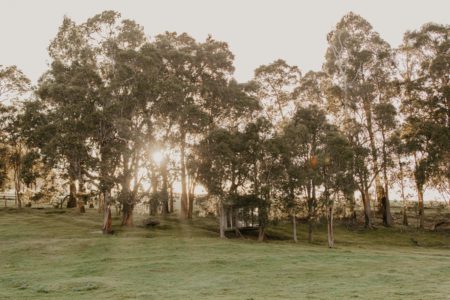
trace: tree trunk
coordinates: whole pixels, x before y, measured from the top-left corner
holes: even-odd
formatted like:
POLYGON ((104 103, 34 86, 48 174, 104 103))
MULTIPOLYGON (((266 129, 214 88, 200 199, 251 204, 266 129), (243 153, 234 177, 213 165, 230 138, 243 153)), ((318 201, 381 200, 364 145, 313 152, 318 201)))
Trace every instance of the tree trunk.
POLYGON ((130 227, 133 226, 133 217, 134 201, 132 193, 130 192, 128 188, 124 187, 122 187, 121 197, 120 195, 122 206, 122 221, 121 226, 126 226, 130 227))
POLYGON ((149 213, 152 217, 153 216, 157 214, 158 206, 158 179, 155 168, 153 169, 151 173, 151 187, 152 191, 149 206, 149 213))
POLYGON ((267 212, 266 208, 261 205, 258 210, 259 227, 258 240, 259 241, 261 242, 265 240, 265 234, 267 223, 267 212))
POLYGON ((367 187, 365 187, 363 193, 361 193, 362 201, 363 201, 364 211, 365 223, 365 227, 370 229, 373 228, 371 212, 370 201, 370 196, 369 191, 367 187))
POLYGON ((69 188, 69 196, 67 204, 67 208, 73 208, 77 206, 77 201, 76 194, 77 190, 76 188, 75 179, 73 178, 70 179, 69 188))
POLYGON ((100 213, 104 211, 105 210, 105 206, 104 195, 103 193, 100 193, 98 197, 98 213, 100 213))
POLYGON ((422 229, 424 228, 424 205, 423 190, 423 186, 418 184, 417 183, 418 201, 418 205, 419 223, 419 228, 422 229))
POLYGON ((101 194, 103 194, 104 202, 104 213, 103 226, 102 228, 103 234, 111 234, 113 233, 112 228, 112 219, 111 215, 110 202, 109 191, 105 191, 101 194))
POLYGON ((173 189, 173 185, 171 182, 169 190, 169 212, 172 213, 174 212, 174 200, 173 189))
POLYGON ((226 216, 224 208, 222 201, 220 201, 219 204, 219 222, 220 238, 226 238, 225 234, 226 220, 226 216))
POLYGON ((195 179, 191 179, 191 176, 189 181, 188 200, 188 219, 192 219, 193 215, 193 209, 195 197, 195 193, 196 181, 195 179))
POLYGON ((382 149, 383 159, 383 174, 384 186, 382 198, 383 212, 383 224, 388 227, 392 225, 392 217, 390 207, 389 193, 389 189, 387 171, 387 166, 388 162, 386 147, 386 142, 384 130, 382 130, 382 139, 383 145, 382 149))
MULTIPOLYGON (((334 246, 334 241, 333 222, 333 218, 334 202, 329 199, 327 199, 327 230, 328 246, 329 248, 333 248, 334 246)), ((329 198, 329 196, 326 197, 329 198)))
POLYGON ((389 194, 387 190, 387 183, 385 183, 384 191, 384 195, 382 199, 383 211, 383 224, 388 227, 392 226, 392 217, 391 213, 390 206, 389 194))
MULTIPOLYGON (((373 131, 372 117, 372 113, 370 100, 365 99, 363 105, 366 118, 366 124, 369 137, 372 159, 373 171, 377 173, 379 169, 378 162, 378 153, 376 147, 375 139, 373 131)), ((375 187, 377 198, 377 203, 381 209, 382 198, 383 196, 382 192, 382 187, 380 177, 375 173, 375 187)))
POLYGON ((162 212, 163 216, 165 216, 169 213, 168 192, 168 185, 167 166, 167 160, 165 157, 161 166, 162 184, 161 198, 162 202, 162 212))
POLYGON ((180 152, 181 152, 180 158, 181 176, 181 200, 180 198, 181 204, 181 217, 185 219, 189 218, 188 217, 188 204, 187 183, 186 167, 185 156, 185 134, 183 134, 182 137, 180 152))
POLYGON ((403 224, 404 226, 408 226, 407 209, 407 202, 404 191, 404 178, 403 165, 399 155, 398 159, 399 167, 400 175, 399 173, 400 179, 401 194, 403 205, 402 210, 403 220, 403 224))
POLYGON ((308 242, 312 244, 313 238, 313 232, 314 218, 315 210, 316 198, 316 193, 315 186, 313 180, 311 180, 311 197, 309 197, 308 202, 308 242))
POLYGON ((293 234, 293 240, 296 244, 298 241, 297 234, 297 230, 296 215, 295 210, 293 210, 292 217, 293 234))

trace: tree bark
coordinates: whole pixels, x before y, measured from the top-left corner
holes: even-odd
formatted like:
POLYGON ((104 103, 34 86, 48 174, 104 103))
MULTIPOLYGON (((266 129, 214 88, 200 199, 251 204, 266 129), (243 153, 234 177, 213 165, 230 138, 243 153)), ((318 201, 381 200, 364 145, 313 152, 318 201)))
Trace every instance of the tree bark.
POLYGON ((296 244, 298 241, 297 234, 297 230, 296 215, 295 210, 293 210, 292 217, 293 234, 293 240, 296 244))
POLYGON ((422 229, 424 228, 424 205, 423 190, 423 186, 418 184, 417 183, 418 200, 418 204, 419 222, 419 228, 422 229))
POLYGON ((174 200, 173 189, 173 185, 171 182, 169 190, 169 212, 172 213, 174 212, 174 200))
POLYGON ((370 100, 364 99, 363 105, 366 118, 366 124, 369 137, 371 153, 372 157, 373 172, 376 172, 375 177, 375 187, 377 198, 377 203, 381 209, 382 197, 383 197, 381 181, 377 173, 379 169, 378 162, 378 152, 376 147, 374 133, 373 134, 372 114, 372 110, 370 100))
POLYGON ((403 224, 404 226, 408 226, 407 209, 407 202, 405 197, 404 188, 404 180, 403 165, 399 155, 398 159, 399 167, 400 175, 399 173, 400 179, 401 194, 403 205, 402 210, 403 220, 403 224))
POLYGON ((112 219, 111 215, 110 202, 109 191, 105 191, 101 194, 103 194, 104 202, 104 212, 103 225, 102 230, 103 234, 111 234, 113 233, 112 228, 112 219))
POLYGON ((189 179, 188 199, 188 219, 192 219, 193 215, 193 209, 195 197, 195 192, 196 182, 195 178, 190 178, 193 176, 190 176, 189 179))
POLYGON ((263 241, 265 240, 265 234, 267 223, 267 217, 268 219, 267 213, 267 209, 263 206, 265 205, 260 205, 258 212, 259 226, 258 241, 262 242, 263 241))
POLYGON ((161 166, 162 184, 161 198, 162 202, 162 215, 165 216, 169 213, 169 205, 168 200, 169 202, 168 196, 169 198, 168 189, 168 185, 167 166, 167 161, 165 158, 161 166))
POLYGON ((158 206, 158 178, 156 173, 156 169, 153 169, 151 173, 151 189, 152 191, 150 199, 149 208, 149 213, 152 217, 153 216, 157 214, 158 206))
POLYGON ((329 248, 333 248, 334 246, 334 240, 333 221, 333 217, 334 201, 330 201, 328 198, 327 204, 328 202, 327 209, 327 230, 328 246, 329 248))
POLYGON ((308 200, 308 242, 312 244, 313 238, 313 231, 314 219, 316 200, 316 191, 314 182, 311 179, 311 195, 308 200))
POLYGON ((122 198, 122 222, 121 226, 133 226, 133 215, 134 203, 132 199, 130 199, 130 193, 126 193, 129 195, 124 195, 124 198, 122 198))
POLYGON ((226 216, 224 208, 224 206, 221 200, 220 199, 219 206, 219 224, 220 238, 226 238, 225 234, 226 220, 226 216))
POLYGON ((388 161, 387 155, 386 144, 385 133, 383 129, 382 132, 382 139, 383 145, 382 149, 383 159, 383 174, 384 186, 382 198, 383 212, 383 221, 384 225, 388 227, 392 225, 392 217, 390 207, 389 193, 389 189, 387 171, 387 159, 388 161))
POLYGON ((367 187, 365 187, 363 193, 361 193, 361 195, 364 207, 365 227, 370 229, 373 228, 371 212, 370 200, 370 196, 369 191, 367 187))
POLYGON ((185 149, 186 143, 185 138, 185 134, 182 134, 181 146, 180 151, 180 155, 181 177, 181 200, 180 198, 181 204, 181 217, 185 219, 189 218, 188 217, 188 205, 187 184, 186 164, 185 159, 185 149))
POLYGON ((67 208, 73 208, 77 206, 77 201, 76 194, 77 190, 76 188, 75 179, 73 178, 71 178, 69 184, 69 196, 67 204, 67 208))

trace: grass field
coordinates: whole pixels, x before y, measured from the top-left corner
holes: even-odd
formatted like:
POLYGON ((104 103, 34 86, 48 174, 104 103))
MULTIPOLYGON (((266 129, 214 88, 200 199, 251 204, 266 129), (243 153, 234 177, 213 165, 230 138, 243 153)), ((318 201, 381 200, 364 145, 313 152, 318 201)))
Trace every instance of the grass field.
POLYGON ((0 209, 0 299, 287 299, 334 299, 338 298, 385 299, 450 299, 450 236, 448 232, 435 233, 397 227, 388 229, 384 228, 368 231, 356 228, 350 230, 341 225, 336 228, 336 249, 327 249, 325 230, 318 226, 313 244, 306 243, 306 225, 299 225, 299 244, 289 242, 289 225, 279 224, 271 230, 270 235, 278 239, 259 244, 251 239, 236 239, 218 240, 214 219, 198 219, 191 222, 181 222, 174 218, 165 219, 155 228, 116 228, 113 236, 103 236, 100 231, 102 217, 90 209, 84 216, 68 210, 0 209))

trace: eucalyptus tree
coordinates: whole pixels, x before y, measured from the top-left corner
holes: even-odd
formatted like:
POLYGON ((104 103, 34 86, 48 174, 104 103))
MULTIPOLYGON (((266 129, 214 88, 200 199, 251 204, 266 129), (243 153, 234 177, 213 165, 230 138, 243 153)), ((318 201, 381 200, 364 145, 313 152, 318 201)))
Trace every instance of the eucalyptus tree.
POLYGON ((29 79, 24 75, 22 71, 15 66, 6 66, 0 65, 0 147, 2 154, 0 161, 0 188, 4 185, 7 179, 7 174, 10 166, 14 174, 14 182, 17 206, 21 208, 21 179, 23 155, 26 149, 18 127, 18 115, 20 114, 21 104, 24 96, 31 91, 31 84, 29 79))
POLYGON ((276 128, 280 122, 285 122, 292 113, 295 107, 294 103, 295 97, 294 91, 300 81, 301 73, 298 67, 289 65, 283 59, 279 59, 267 65, 262 65, 255 70, 254 79, 258 86, 257 96, 261 103, 263 108, 262 112, 267 119, 271 121, 276 128))
POLYGON ((318 163, 318 158, 319 150, 324 147, 326 134, 329 129, 330 125, 327 120, 325 112, 315 105, 311 105, 306 107, 301 107, 296 110, 292 119, 284 129, 284 134, 283 136, 285 143, 290 151, 290 166, 297 169, 296 174, 296 182, 306 193, 308 213, 308 241, 312 241, 313 226, 318 202, 318 190, 322 183, 322 177, 320 174, 320 169, 318 163))
POLYGON ((382 186, 380 178, 379 146, 377 140, 373 118, 374 108, 377 103, 388 103, 392 100, 387 89, 392 78, 393 66, 393 60, 392 51, 388 43, 386 43, 365 19, 353 13, 349 13, 342 18, 333 31, 329 33, 327 38, 329 46, 326 53, 326 61, 324 65, 324 69, 330 77, 335 102, 333 106, 338 109, 343 119, 359 118, 368 137, 368 143, 372 160, 371 165, 371 171, 375 176, 375 185, 377 193, 378 204, 386 192, 382 186))
POLYGON ((247 150, 247 145, 244 134, 238 131, 231 131, 219 128, 211 131, 199 144, 196 149, 199 159, 198 164, 199 180, 205 187, 209 195, 217 199, 220 230, 220 237, 225 238, 226 215, 224 206, 228 204, 234 196, 236 196, 248 178, 249 174, 250 163, 246 161, 246 155, 244 154, 247 150))
POLYGON ((123 206, 122 225, 132 225, 132 213, 135 202, 135 197, 140 184, 137 171, 141 165, 144 146, 151 140, 154 109, 159 94, 155 92, 160 72, 161 60, 153 46, 147 42, 142 27, 131 20, 121 19, 119 12, 105 11, 80 24, 76 24, 66 16, 57 35, 50 45, 49 52, 53 61, 50 70, 41 79, 39 93, 42 100, 48 104, 49 114, 64 118, 54 118, 56 134, 55 139, 65 159, 81 174, 78 179, 88 178, 98 185, 105 202, 105 220, 104 233, 110 233, 109 202, 111 190, 114 186, 119 187, 119 199, 123 206))
POLYGON ((389 188, 389 181, 388 172, 392 167, 392 157, 394 153, 394 149, 390 145, 390 141, 393 137, 397 124, 396 118, 397 112, 394 106, 389 103, 378 103, 374 109, 374 120, 381 134, 381 146, 382 162, 381 166, 382 170, 384 185, 384 195, 382 199, 382 212, 384 225, 388 226, 392 225, 392 217, 390 211, 389 188))
POLYGON ((408 226, 408 222, 407 211, 408 205, 407 200, 405 194, 405 180, 409 172, 407 156, 408 156, 408 153, 405 141, 402 138, 401 128, 397 128, 391 136, 388 142, 389 147, 394 157, 395 164, 397 168, 398 172, 396 178, 400 187, 400 194, 402 201, 402 222, 404 226, 408 226))
POLYGON ((327 92, 330 85, 330 81, 328 75, 324 72, 321 71, 317 72, 313 71, 309 71, 299 80, 298 85, 295 89, 293 95, 295 102, 296 107, 306 107, 311 105, 315 105, 321 109, 327 109, 327 105, 332 103, 328 103, 327 99, 328 95, 327 92))
POLYGON ((216 127, 220 127, 233 120, 234 116, 242 114, 249 110, 252 105, 247 90, 248 86, 239 84, 232 79, 231 75, 234 70, 233 63, 233 56, 226 43, 214 40, 210 35, 204 42, 198 42, 185 33, 181 34, 167 32, 156 37, 155 46, 164 63, 164 81, 161 86, 162 94, 159 109, 161 117, 171 126, 171 136, 179 147, 180 157, 181 205, 181 217, 188 218, 192 216, 192 196, 189 200, 188 185, 187 158, 192 146, 216 127))
POLYGON ((254 121, 247 124, 244 133, 244 139, 246 147, 245 156, 245 161, 250 163, 247 188, 250 192, 258 201, 258 219, 259 227, 258 240, 263 241, 266 237, 266 230, 268 225, 271 208, 274 198, 274 186, 278 176, 277 171, 279 169, 278 152, 273 146, 274 139, 273 132, 273 126, 270 121, 263 117, 257 117, 254 121))
POLYGON ((29 104, 26 114, 33 117, 29 120, 35 120, 36 124, 28 123, 27 135, 31 145, 40 148, 47 162, 53 166, 64 165, 63 173, 69 180, 69 188, 70 192, 67 207, 76 207, 76 193, 82 188, 90 150, 86 142, 92 129, 91 123, 85 118, 93 112, 92 95, 89 86, 96 78, 92 76, 92 69, 86 68, 75 63, 70 66, 65 66, 58 62, 54 62, 49 70, 41 79, 38 86, 37 94, 41 100, 33 106, 29 104))
MULTIPOLYGON (((368 228, 373 228, 373 221, 369 189, 375 179, 375 175, 370 173, 368 166, 370 165, 370 150, 365 142, 367 138, 361 124, 355 120, 351 120, 346 122, 341 132, 344 132, 352 148, 354 154, 352 162, 352 167, 351 171, 356 188, 360 193, 363 206, 365 227, 368 228)), ((353 194, 353 190, 349 189, 347 192, 353 194)))
POLYGON ((355 153, 350 143, 345 136, 340 133, 335 126, 329 126, 326 130, 323 140, 323 145, 319 150, 318 157, 318 163, 320 171, 320 176, 322 177, 323 189, 322 197, 325 202, 327 222, 327 227, 328 247, 334 247, 334 232, 333 225, 334 199, 339 193, 343 192, 344 194, 349 191, 353 192, 355 188, 355 184, 353 175, 352 166, 355 153))
POLYGON ((448 73, 450 66, 449 52, 450 44, 448 34, 450 29, 448 25, 442 25, 429 23, 424 25, 418 30, 405 33, 403 43, 400 48, 400 53, 404 66, 401 73, 402 87, 402 111, 406 119, 403 128, 403 136, 408 150, 414 159, 414 177, 418 194, 419 210, 419 227, 424 228, 424 211, 423 196, 425 185, 434 177, 449 180, 450 176, 449 152, 450 146, 450 91, 448 73))

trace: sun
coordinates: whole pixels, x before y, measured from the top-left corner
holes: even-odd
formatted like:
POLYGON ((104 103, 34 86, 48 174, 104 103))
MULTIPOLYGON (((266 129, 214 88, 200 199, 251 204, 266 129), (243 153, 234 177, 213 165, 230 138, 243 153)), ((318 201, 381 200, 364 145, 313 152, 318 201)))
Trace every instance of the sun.
POLYGON ((154 163, 157 163, 155 164, 160 165, 164 158, 164 153, 161 151, 157 151, 153 152, 151 156, 154 163))

